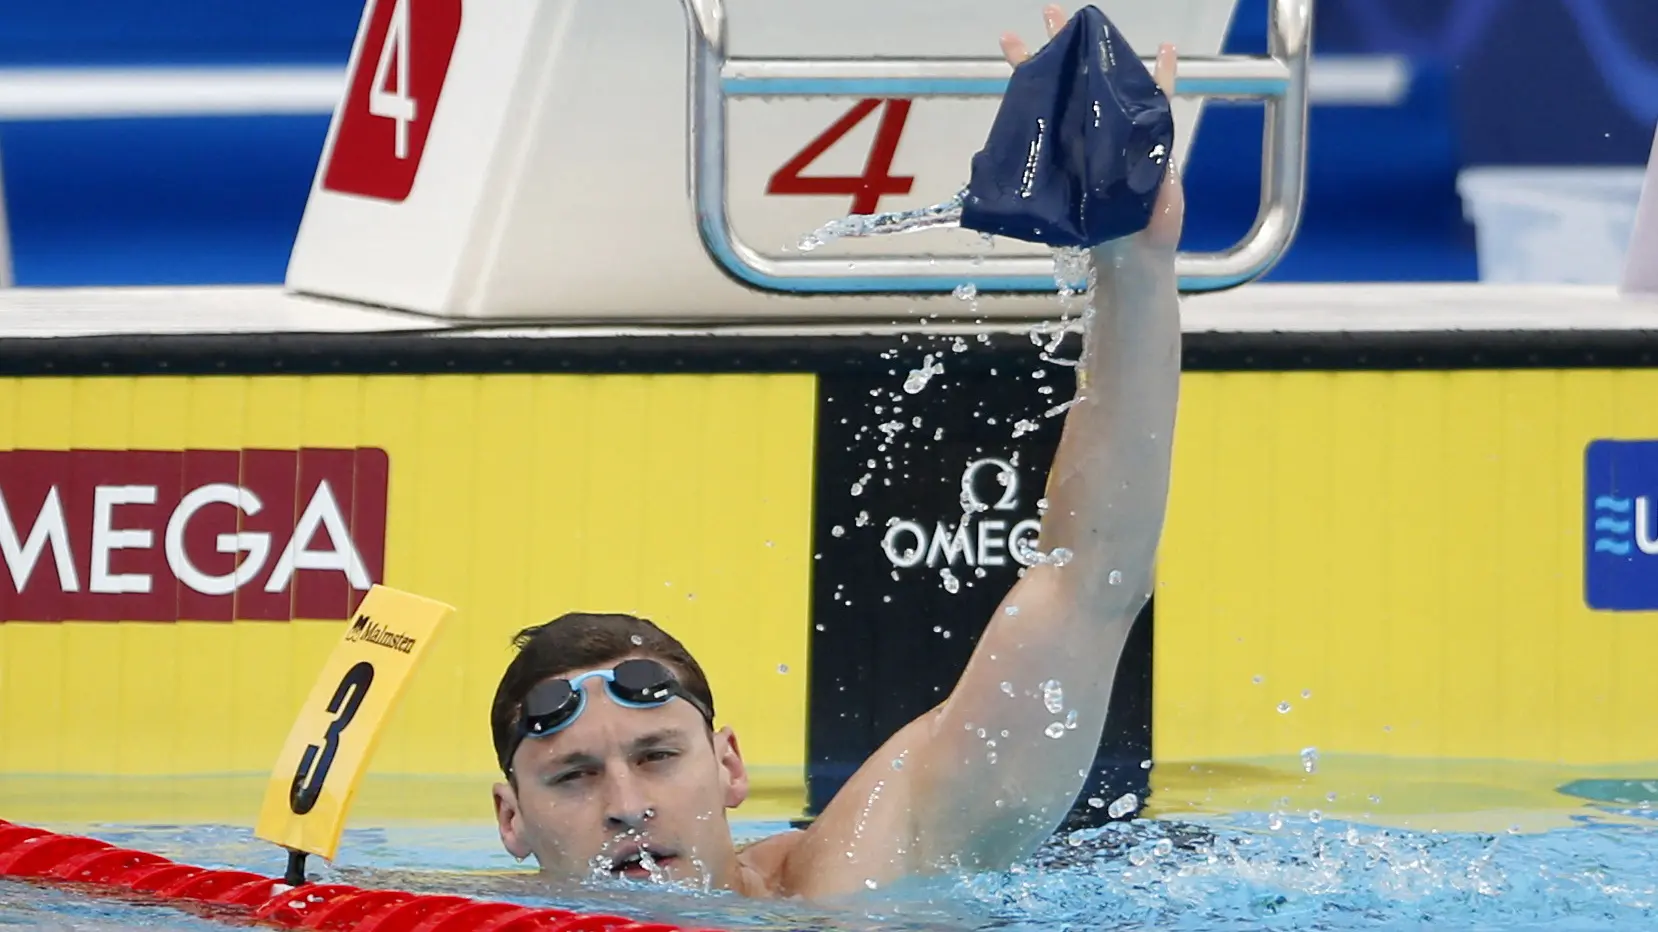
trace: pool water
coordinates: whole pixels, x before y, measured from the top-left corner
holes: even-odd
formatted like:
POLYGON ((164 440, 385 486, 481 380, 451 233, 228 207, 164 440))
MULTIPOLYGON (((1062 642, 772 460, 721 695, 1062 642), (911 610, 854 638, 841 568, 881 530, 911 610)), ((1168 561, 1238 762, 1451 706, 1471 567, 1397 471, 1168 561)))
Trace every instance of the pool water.
MULTIPOLYGON (((337 863, 314 862, 310 871, 317 879, 619 914, 692 926, 766 930, 1005 930, 1068 932, 1086 929, 1263 930, 1651 930, 1658 915, 1658 782, 1606 770, 1599 775, 1484 765, 1471 769, 1337 766, 1297 779, 1286 762, 1246 767, 1194 767, 1164 781, 1139 819, 1058 834, 1028 862, 1009 872, 918 881, 831 904, 763 902, 630 883, 551 890, 503 852, 485 811, 477 820, 388 820, 347 830, 337 863)), ((236 824, 36 820, 31 825, 85 834, 189 863, 281 874, 285 856, 236 824)), ((159 905, 140 905, 0 880, 0 926, 77 930, 230 928, 159 905)), ((737 821, 740 840, 787 829, 785 820, 737 821)), ((7 817, 5 785, 0 781, 0 817, 7 817)))

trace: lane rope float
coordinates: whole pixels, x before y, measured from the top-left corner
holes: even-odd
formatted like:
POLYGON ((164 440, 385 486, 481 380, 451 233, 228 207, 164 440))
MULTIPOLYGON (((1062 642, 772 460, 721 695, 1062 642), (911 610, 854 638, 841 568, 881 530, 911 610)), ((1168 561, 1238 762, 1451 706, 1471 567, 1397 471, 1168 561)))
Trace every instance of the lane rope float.
POLYGON ((161 902, 208 919, 247 922, 278 928, 356 932, 681 932, 719 932, 711 929, 685 929, 671 924, 642 922, 626 917, 480 900, 451 895, 365 889, 350 885, 311 883, 296 888, 279 879, 241 870, 204 868, 180 864, 153 853, 119 847, 95 838, 60 834, 0 820, 0 877, 28 882, 72 885, 89 892, 129 896, 145 903, 161 902))

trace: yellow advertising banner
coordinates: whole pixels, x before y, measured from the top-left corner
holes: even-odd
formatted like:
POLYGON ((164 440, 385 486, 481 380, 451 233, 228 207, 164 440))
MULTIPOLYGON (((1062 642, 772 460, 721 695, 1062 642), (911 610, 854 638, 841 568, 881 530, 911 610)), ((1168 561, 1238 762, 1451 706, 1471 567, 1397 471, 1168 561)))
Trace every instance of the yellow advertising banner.
MULTIPOLYGON (((721 719, 738 731, 758 787, 798 791, 804 778, 815 378, 809 375, 491 375, 0 378, 0 484, 8 511, 0 523, 7 572, 0 572, 0 774, 159 775, 267 774, 322 668, 372 582, 423 595, 458 609, 387 723, 373 773, 487 778, 496 772, 488 723, 489 705, 517 631, 569 611, 626 611, 648 616, 687 643, 715 684, 721 719)), ((480 782, 478 812, 488 813, 487 782, 480 782)))
POLYGON ((1190 375, 1184 380, 1170 510, 1156 588, 1154 752, 1158 762, 1274 758, 1300 773, 1298 754, 1510 761, 1576 765, 1658 762, 1658 730, 1649 727, 1658 692, 1648 659, 1658 653, 1658 627, 1650 611, 1596 611, 1586 591, 1586 566, 1603 558, 1590 539, 1589 453, 1597 440, 1658 438, 1658 406, 1634 402, 1658 393, 1658 372, 1645 370, 1228 373, 1190 375))

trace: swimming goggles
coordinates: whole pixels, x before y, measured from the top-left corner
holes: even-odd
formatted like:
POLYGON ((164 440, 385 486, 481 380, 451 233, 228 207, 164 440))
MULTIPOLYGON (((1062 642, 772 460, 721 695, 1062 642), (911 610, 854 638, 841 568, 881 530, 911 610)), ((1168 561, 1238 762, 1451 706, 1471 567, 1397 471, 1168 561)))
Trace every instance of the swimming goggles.
POLYGON ((504 763, 509 763, 525 737, 548 737, 568 727, 580 717, 587 703, 587 692, 582 685, 589 679, 602 679, 612 700, 623 707, 641 709, 660 707, 676 697, 684 700, 694 708, 712 725, 712 714, 699 699, 687 692, 668 668, 655 660, 636 658, 620 662, 614 669, 589 671, 570 678, 553 678, 540 683, 529 692, 523 701, 515 740, 507 750, 504 763))

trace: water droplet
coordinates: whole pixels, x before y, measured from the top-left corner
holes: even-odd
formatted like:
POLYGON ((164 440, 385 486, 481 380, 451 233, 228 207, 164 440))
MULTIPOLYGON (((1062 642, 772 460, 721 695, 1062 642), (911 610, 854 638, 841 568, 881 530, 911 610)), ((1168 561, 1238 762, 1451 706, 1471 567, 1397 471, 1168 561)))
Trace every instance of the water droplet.
POLYGON ((1066 730, 1063 723, 1056 721, 1047 726, 1044 732, 1049 738, 1057 739, 1063 736, 1066 730))
POLYGON ((864 527, 869 525, 870 521, 870 517, 867 511, 860 511, 855 519, 855 524, 859 527, 864 527))
POLYGON ((1107 811, 1109 816, 1113 818, 1120 818, 1133 812, 1138 807, 1138 797, 1132 793, 1127 793, 1112 802, 1107 811))
POLYGON ((1300 758, 1304 771, 1310 774, 1316 772, 1318 760, 1318 750, 1314 747, 1306 747, 1301 750, 1300 754, 1300 758))
POLYGON ((868 878, 864 880, 864 885, 871 890, 877 889, 878 885, 876 881, 872 878, 868 878))
POLYGON ((997 754, 993 751, 987 751, 987 762, 994 765, 997 761, 997 754))
POLYGON ((776 671, 780 674, 786 674, 790 671, 786 664, 779 664, 776 671))
POLYGON ((1274 831, 1280 830, 1283 826, 1283 820, 1281 815, 1275 812, 1270 815, 1268 824, 1270 829, 1274 831))
POLYGON ((1014 690, 1010 681, 1002 681, 1000 684, 1001 691, 1010 696, 1014 695, 1014 690))
POLYGON ((1291 710, 1291 704, 1287 701, 1282 701, 1277 705, 1277 711, 1282 714, 1287 713, 1291 710))
POLYGON ((1167 838, 1157 840, 1153 847, 1153 852, 1156 857, 1166 857, 1173 853, 1173 844, 1171 840, 1167 838))
POLYGON ((917 394, 924 390, 933 376, 944 372, 944 368, 941 363, 935 361, 935 357, 931 354, 927 354, 924 359, 923 366, 910 372, 903 385, 903 390, 909 394, 917 394))
POLYGON ((896 771, 903 770, 903 761, 902 757, 892 759, 891 768, 896 771))
POLYGON ((831 530, 832 536, 838 538, 843 537, 847 530, 842 525, 834 525, 831 530))
POLYGON ((1059 714, 1064 708, 1062 687, 1059 681, 1055 679, 1049 679, 1043 683, 1041 687, 1044 706, 1050 714, 1059 714))
POLYGON ((1308 817, 1309 821, 1315 824, 1321 822, 1321 811, 1314 809, 1309 811, 1308 817))
POLYGON ((1301 696, 1304 700, 1310 698, 1311 694, 1311 689, 1303 689, 1301 692, 1301 696))
POLYGON ((1076 724, 1078 715, 1078 711, 1074 709, 1067 711, 1064 724, 1067 730, 1074 730, 1077 726, 1076 724))
POLYGON ((1018 615, 1020 610, 1018 605, 1008 605, 1004 610, 1005 614, 1012 616, 1018 615))
POLYGON ((1048 556, 1048 562, 1057 567, 1063 567, 1072 559, 1073 553, 1069 549, 1060 547, 1053 550, 1048 556))
POLYGON ((1264 678, 1260 675, 1255 675, 1252 679, 1253 683, 1258 685, 1264 683, 1264 678))
POLYGON ((940 573, 945 590, 953 594, 958 592, 960 588, 960 582, 947 566, 941 569, 940 573))
POLYGON ((1106 806, 1106 802, 1102 798, 1096 797, 1090 797, 1087 801, 1087 805, 1093 808, 1103 808, 1106 806))
POLYGON ((975 284, 969 282, 958 285, 954 290, 954 296, 958 299, 965 301, 972 301, 977 298, 978 290, 975 284))
POLYGON ((1123 581, 1123 574, 1118 570, 1112 570, 1108 575, 1108 584, 1113 586, 1120 585, 1123 581))
POLYGON ((630 637, 630 641, 636 646, 641 646, 643 643, 643 638, 639 635, 635 634, 630 637))
POLYGON ((1140 765, 1142 770, 1150 770, 1153 765, 1153 761, 1149 759, 1141 761, 1140 765))

